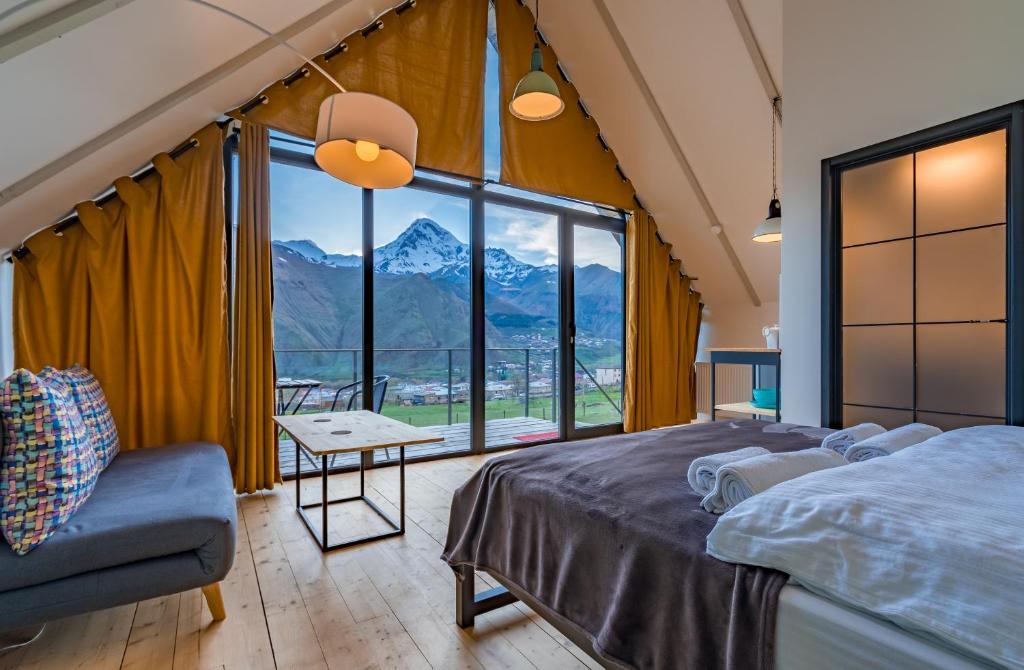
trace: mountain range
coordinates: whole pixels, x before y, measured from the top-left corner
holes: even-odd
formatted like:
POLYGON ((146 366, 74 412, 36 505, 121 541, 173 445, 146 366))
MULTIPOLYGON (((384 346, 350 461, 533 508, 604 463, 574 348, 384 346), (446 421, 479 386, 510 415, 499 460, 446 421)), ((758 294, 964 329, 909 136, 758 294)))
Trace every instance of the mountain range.
MULTIPOLYGON (((430 218, 417 218, 396 239, 374 251, 374 269, 376 273, 403 275, 422 273, 428 275, 466 278, 469 264, 469 246, 459 241, 452 233, 430 218)), ((546 272, 557 273, 557 265, 534 266, 520 261, 501 248, 486 248, 485 253, 485 270, 488 277, 504 285, 510 285, 522 281, 533 271, 539 269, 546 272)), ((362 264, 360 255, 327 254, 313 240, 274 241, 296 252, 315 262, 335 267, 358 267, 362 264)))
MULTIPOLYGON (((468 246, 430 218, 417 218, 393 241, 374 250, 375 308, 374 338, 376 348, 464 348, 469 346, 470 299, 468 246)), ((327 254, 312 240, 273 241, 275 339, 277 349, 357 348, 361 347, 361 259, 359 255, 327 254)), ((556 265, 533 266, 496 247, 485 249, 485 297, 488 346, 526 346, 531 341, 550 347, 557 334, 558 304, 558 277, 556 265)), ((574 268, 578 335, 593 338, 619 339, 622 335, 622 279, 620 273, 598 264, 574 268)))

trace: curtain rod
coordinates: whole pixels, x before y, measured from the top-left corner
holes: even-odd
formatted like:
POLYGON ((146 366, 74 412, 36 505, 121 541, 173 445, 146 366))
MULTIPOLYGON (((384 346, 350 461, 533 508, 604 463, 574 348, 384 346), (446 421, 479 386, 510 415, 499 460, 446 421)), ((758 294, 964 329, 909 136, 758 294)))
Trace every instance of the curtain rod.
MULTIPOLYGON (((196 138, 191 138, 167 152, 170 158, 175 159, 186 153, 200 144, 196 138)), ((66 230, 79 222, 78 214, 71 214, 51 226, 54 233, 59 236, 66 230)), ((23 243, 3 259, 11 263, 15 258, 20 259, 30 253, 30 249, 23 243)), ((157 171, 151 161, 145 168, 130 177, 137 183, 157 171)), ((113 189, 91 201, 98 207, 100 207, 117 197, 117 191, 113 189)), ((218 127, 223 128, 232 123, 233 118, 217 122, 218 127)))

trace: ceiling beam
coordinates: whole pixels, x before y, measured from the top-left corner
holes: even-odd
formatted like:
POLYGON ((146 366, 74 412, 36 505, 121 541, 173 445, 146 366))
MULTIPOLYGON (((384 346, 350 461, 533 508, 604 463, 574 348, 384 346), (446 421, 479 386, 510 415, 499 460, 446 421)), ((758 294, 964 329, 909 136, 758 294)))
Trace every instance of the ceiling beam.
MULTIPOLYGON (((161 115, 185 100, 203 91, 279 45, 273 38, 266 38, 247 50, 162 98, 113 127, 0 191, 0 207, 32 189, 83 159, 161 115)), ((350 0, 332 0, 275 34, 279 39, 288 40, 313 27, 352 1, 350 0)))
MULTIPOLYGON (((767 96, 770 102, 781 98, 781 92, 778 88, 767 64, 766 60, 754 33, 748 18, 742 6, 741 0, 726 0, 749 55, 767 96)), ((782 121, 781 105, 773 105, 780 126, 782 121)))
POLYGON ((717 238, 754 306, 761 306, 761 301, 752 283, 735 251, 721 222, 685 154, 677 138, 609 11, 604 0, 593 1, 623 60, 627 66, 646 103, 696 196, 709 222, 709 226, 717 238))
POLYGON ((65 34, 132 2, 132 0, 76 0, 0 35, 0 63, 4 63, 18 55, 65 34))

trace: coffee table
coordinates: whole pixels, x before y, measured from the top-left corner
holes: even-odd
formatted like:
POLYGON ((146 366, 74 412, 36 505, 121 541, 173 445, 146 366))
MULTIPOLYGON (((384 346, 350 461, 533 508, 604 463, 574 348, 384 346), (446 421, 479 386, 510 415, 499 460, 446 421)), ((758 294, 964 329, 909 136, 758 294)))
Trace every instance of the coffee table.
POLYGON ((405 530, 405 446, 439 442, 445 438, 369 411, 338 412, 273 416, 275 423, 292 436, 296 446, 296 462, 299 462, 300 450, 304 450, 312 459, 321 458, 321 496, 320 501, 307 503, 301 502, 301 478, 296 475, 296 511, 310 533, 318 543, 323 552, 403 534, 405 530), (334 499, 328 498, 328 457, 334 454, 372 451, 384 447, 399 447, 400 517, 398 523, 365 495, 365 473, 363 460, 360 456, 360 495, 334 499), (328 509, 331 504, 362 501, 387 522, 393 530, 375 534, 371 534, 331 544, 328 539, 328 509), (321 508, 321 531, 319 535, 305 510, 317 507, 321 508))

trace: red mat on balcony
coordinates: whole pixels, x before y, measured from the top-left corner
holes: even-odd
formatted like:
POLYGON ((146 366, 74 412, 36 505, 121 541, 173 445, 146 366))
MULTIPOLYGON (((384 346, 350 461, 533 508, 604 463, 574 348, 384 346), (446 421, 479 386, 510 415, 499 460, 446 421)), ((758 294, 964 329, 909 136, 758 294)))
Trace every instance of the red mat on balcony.
POLYGON ((531 442, 544 440, 558 438, 559 436, 559 431, 551 431, 547 432, 515 436, 515 439, 526 442, 531 442))

